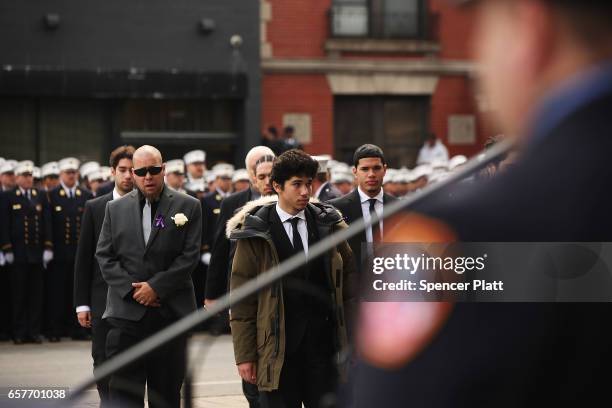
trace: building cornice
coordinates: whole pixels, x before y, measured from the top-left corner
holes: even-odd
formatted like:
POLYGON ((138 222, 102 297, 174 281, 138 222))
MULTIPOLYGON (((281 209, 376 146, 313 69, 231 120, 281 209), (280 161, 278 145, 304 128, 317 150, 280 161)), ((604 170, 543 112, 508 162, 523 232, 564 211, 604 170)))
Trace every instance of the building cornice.
POLYGON ((406 60, 383 60, 361 59, 305 58, 264 58, 261 62, 263 73, 314 74, 348 73, 355 74, 369 74, 380 73, 426 75, 447 75, 472 76, 476 69, 476 65, 472 61, 459 60, 424 59, 406 60))

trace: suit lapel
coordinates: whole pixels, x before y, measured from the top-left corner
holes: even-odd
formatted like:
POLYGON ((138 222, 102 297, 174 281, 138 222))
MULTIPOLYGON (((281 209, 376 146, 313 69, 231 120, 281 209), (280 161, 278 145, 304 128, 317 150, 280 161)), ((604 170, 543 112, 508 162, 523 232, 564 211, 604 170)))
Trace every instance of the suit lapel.
POLYGON ((294 250, 290 240, 284 227, 273 205, 270 211, 270 223, 271 235, 274 237, 273 240, 276 246, 279 257, 281 261, 287 258, 293 254, 294 250))
MULTIPOLYGON (((169 221, 168 212, 171 206, 173 195, 172 191, 168 188, 165 187, 160 197, 160 201, 158 205, 157 210, 154 216, 153 220, 156 220, 158 216, 162 216, 167 228, 167 224, 169 221)), ((152 227, 150 236, 145 249, 145 252, 147 252, 151 246, 157 236, 159 232, 162 228, 156 226, 154 221, 152 227)))
POLYGON ((138 238, 137 237, 138 244, 144 252, 144 240, 142 218, 142 211, 140 207, 138 191, 135 189, 130 195, 129 199, 132 200, 132 217, 134 225, 138 238))
MULTIPOLYGON (((350 206, 352 213, 351 215, 353 220, 363 219, 363 213, 362 209, 360 196, 356 187, 351 197, 351 202, 350 206)), ((366 234, 364 230, 360 234, 360 242, 366 242, 366 234)))

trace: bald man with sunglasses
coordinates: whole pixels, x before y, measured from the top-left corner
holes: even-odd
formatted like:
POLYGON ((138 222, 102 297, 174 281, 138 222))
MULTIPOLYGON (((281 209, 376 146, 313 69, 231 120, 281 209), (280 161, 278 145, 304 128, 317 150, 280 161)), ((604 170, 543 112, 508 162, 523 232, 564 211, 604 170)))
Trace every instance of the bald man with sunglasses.
MULTIPOLYGON (((136 189, 119 200, 111 201, 107 206, 96 254, 102 275, 109 287, 104 317, 112 327, 107 336, 106 351, 109 359, 195 310, 196 304, 191 275, 200 260, 201 230, 201 206, 197 199, 166 187, 164 181, 164 167, 160 151, 151 146, 141 146, 133 155, 133 173, 136 189)), ((145 383, 148 388, 148 406, 180 407, 180 392, 185 370, 186 336, 181 336, 152 353, 134 365, 111 376, 109 387, 111 403, 115 406, 143 406, 145 383)))

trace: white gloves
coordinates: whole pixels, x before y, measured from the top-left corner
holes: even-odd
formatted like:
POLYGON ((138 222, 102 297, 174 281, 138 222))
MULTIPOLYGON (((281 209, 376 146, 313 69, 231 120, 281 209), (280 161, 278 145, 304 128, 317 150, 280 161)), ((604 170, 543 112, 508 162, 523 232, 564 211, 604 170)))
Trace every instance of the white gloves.
POLYGON ((211 253, 209 252, 205 253, 203 253, 201 257, 201 262, 205 265, 209 265, 211 257, 211 253))
POLYGON ((46 270, 48 264, 53 260, 53 251, 48 249, 45 249, 43 253, 43 266, 46 270))
POLYGON ((6 262, 6 260, 3 252, 0 251, 0 267, 4 266, 6 262))
POLYGON ((4 254, 4 258, 7 264, 12 264, 14 261, 14 254, 11 252, 9 252, 4 254))

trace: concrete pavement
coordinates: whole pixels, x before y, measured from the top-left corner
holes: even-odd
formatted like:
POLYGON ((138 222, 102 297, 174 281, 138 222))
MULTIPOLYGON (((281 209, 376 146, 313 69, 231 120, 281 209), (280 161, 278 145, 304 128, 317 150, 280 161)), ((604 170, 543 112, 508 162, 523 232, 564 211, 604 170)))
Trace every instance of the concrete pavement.
MULTIPOLYGON (((17 346, 6 342, 0 343, 0 388, 5 389, 11 387, 27 388, 32 387, 69 387, 83 380, 92 373, 92 361, 90 353, 91 342, 64 340, 59 343, 44 343, 40 345, 29 344, 17 346)), ((189 347, 190 362, 198 362, 195 366, 194 397, 194 407, 242 408, 249 407, 241 393, 241 384, 234 364, 231 337, 227 335, 216 337, 205 335, 197 335, 191 339, 189 347)), ((96 389, 92 389, 74 406, 83 407, 96 407, 99 403, 96 389)))

